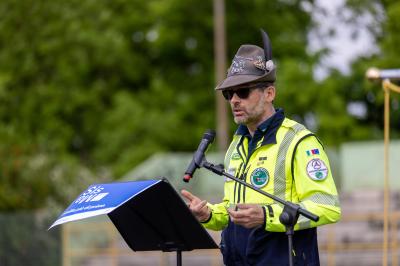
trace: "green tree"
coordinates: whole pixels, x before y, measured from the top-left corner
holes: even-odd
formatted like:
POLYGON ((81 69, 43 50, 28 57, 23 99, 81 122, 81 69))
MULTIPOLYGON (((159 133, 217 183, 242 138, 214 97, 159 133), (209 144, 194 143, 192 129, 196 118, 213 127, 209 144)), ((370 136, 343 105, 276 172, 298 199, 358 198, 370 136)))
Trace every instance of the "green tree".
MULTIPOLYGON (((148 59, 152 65, 148 88, 135 95, 123 92, 114 95, 113 107, 106 115, 96 151, 97 158, 106 163, 111 162, 118 176, 155 151, 169 150, 182 151, 191 151, 196 147, 199 138, 207 128, 213 128, 215 123, 214 93, 213 34, 212 1, 207 1, 198 6, 197 1, 172 1, 156 2, 150 7, 155 19, 149 33, 157 31, 157 39, 146 44, 150 52, 148 59)), ((305 88, 312 87, 314 82, 312 78, 312 66, 316 59, 306 53, 307 31, 311 23, 310 15, 302 8, 301 1, 283 1, 278 3, 267 1, 226 1, 228 57, 230 61, 240 45, 244 43, 262 44, 259 28, 264 28, 269 34, 273 43, 274 53, 279 69, 279 91, 282 86, 282 104, 290 96, 284 93, 300 80, 305 88), (287 72, 286 68, 296 72, 297 80, 290 79, 292 73, 287 72), (239 15, 236 10, 242 10, 239 15)), ((232 122, 231 135, 236 126, 232 122)))
MULTIPOLYGON (((215 124, 214 89, 213 30, 212 1, 205 2, 172 0, 166 1, 155 0, 77 1, 21 1, 4 0, 0 4, 0 133, 4 138, 0 146, 0 154, 9 157, 1 163, 0 189, 4 198, 0 209, 37 208, 51 198, 61 202, 72 197, 67 188, 76 186, 85 187, 98 175, 109 177, 108 170, 117 178, 156 151, 193 151, 206 128, 213 128, 215 124), (23 203, 18 196, 24 191, 28 197, 23 203)), ((278 65, 278 99, 276 105, 284 107, 287 114, 305 122, 310 115, 324 113, 326 102, 316 101, 319 90, 313 79, 313 67, 319 56, 306 53, 308 31, 313 25, 306 5, 313 5, 313 1, 258 1, 237 0, 226 2, 228 56, 229 61, 242 43, 262 44, 259 28, 265 29, 271 37, 274 57, 278 65)), ((231 135, 236 126, 232 122, 231 135)), ((332 101, 331 110, 337 108, 332 101)), ((328 128, 325 136, 332 134, 328 128)))

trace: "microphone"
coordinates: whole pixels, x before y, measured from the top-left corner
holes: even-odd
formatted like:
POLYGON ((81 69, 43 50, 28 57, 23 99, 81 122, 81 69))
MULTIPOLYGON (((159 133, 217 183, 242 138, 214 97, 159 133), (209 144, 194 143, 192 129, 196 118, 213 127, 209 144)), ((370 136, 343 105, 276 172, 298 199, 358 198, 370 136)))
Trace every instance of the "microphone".
POLYGON ((205 132, 201 141, 196 151, 193 156, 192 160, 189 165, 187 169, 183 178, 184 183, 185 182, 189 182, 197 168, 200 168, 204 158, 204 154, 210 144, 214 141, 215 135, 216 134, 214 130, 209 129, 205 132))
POLYGON ((376 68, 372 67, 374 68, 369 68, 366 73, 366 78, 370 80, 390 79, 393 80, 400 80, 400 69, 380 69, 376 68))

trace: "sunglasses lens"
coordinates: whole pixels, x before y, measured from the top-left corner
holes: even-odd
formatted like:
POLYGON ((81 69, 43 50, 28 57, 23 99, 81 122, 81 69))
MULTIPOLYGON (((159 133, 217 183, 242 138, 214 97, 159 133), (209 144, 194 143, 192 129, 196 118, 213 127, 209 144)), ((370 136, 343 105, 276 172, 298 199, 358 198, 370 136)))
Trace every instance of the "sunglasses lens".
POLYGON ((223 90, 225 91, 222 91, 222 93, 225 99, 228 100, 232 100, 230 99, 234 96, 233 95, 232 91, 227 90, 223 90))
POLYGON ((240 99, 244 99, 248 98, 248 97, 250 93, 250 89, 248 88, 243 88, 245 89, 235 90, 237 91, 229 90, 223 90, 222 93, 225 99, 229 101, 230 101, 235 93, 240 99))
POLYGON ((250 91, 250 89, 246 88, 245 89, 241 89, 237 91, 236 92, 237 96, 242 99, 244 99, 248 98, 250 91))

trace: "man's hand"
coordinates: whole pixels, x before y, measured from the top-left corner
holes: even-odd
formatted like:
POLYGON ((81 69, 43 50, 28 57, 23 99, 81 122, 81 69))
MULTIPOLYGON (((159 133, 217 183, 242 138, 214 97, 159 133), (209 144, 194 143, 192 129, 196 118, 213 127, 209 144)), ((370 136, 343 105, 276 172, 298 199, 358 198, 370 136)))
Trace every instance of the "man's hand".
POLYGON ((197 221, 203 222, 209 219, 211 212, 207 205, 207 201, 201 199, 195 196, 189 192, 185 190, 182 190, 181 193, 189 202, 188 205, 189 208, 197 219, 199 220, 197 221))
POLYGON ((228 212, 233 223, 240 225, 247 228, 253 228, 257 226, 265 224, 264 223, 265 217, 264 212, 261 206, 256 204, 239 204, 235 205, 237 206, 236 210, 228 209, 228 212))

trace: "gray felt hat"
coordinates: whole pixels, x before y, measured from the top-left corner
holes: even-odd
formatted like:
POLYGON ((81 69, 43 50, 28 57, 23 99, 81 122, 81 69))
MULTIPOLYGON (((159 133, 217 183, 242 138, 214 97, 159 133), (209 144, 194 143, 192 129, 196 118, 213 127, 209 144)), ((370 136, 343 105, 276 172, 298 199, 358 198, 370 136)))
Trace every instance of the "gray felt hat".
POLYGON ((276 78, 276 67, 272 60, 272 51, 269 38, 265 31, 261 30, 264 47, 263 49, 255 45, 241 45, 232 61, 232 63, 228 71, 226 79, 219 84, 216 88, 216 90, 222 90, 231 89, 235 87, 245 85, 249 83, 268 82, 274 82, 276 78))

